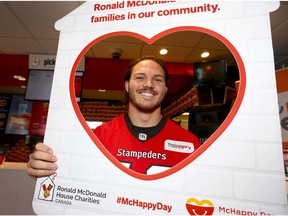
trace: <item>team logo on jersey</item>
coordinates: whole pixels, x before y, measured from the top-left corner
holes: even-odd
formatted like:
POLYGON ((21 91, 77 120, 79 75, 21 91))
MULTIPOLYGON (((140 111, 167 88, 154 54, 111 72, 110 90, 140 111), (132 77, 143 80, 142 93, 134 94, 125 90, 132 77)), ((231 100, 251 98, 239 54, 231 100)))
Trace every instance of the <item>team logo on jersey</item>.
POLYGON ((138 137, 139 139, 139 140, 143 141, 147 140, 147 134, 143 133, 139 133, 138 137))
POLYGON ((194 151, 194 147, 193 143, 180 141, 172 140, 166 140, 164 144, 164 149, 170 151, 185 153, 192 153, 194 151))

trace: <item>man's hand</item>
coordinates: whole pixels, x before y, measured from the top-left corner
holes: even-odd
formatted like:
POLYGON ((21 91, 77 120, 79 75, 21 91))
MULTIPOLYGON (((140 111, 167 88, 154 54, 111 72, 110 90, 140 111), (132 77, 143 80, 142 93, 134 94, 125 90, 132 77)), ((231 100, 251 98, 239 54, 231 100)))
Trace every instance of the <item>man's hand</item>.
POLYGON ((57 157, 52 153, 54 153, 52 149, 48 146, 42 143, 38 143, 35 147, 35 151, 34 152, 30 154, 28 163, 27 164, 27 172, 30 176, 35 178, 40 177, 47 176, 51 175, 55 173, 58 167, 56 163, 55 162, 57 161, 57 157))

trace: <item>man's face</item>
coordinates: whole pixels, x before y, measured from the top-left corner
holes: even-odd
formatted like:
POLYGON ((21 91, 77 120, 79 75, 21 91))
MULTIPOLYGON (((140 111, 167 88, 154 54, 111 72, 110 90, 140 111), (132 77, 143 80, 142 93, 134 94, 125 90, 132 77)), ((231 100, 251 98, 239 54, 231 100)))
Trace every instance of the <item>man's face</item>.
POLYGON ((129 95, 129 103, 138 109, 144 112, 151 112, 159 108, 164 98, 167 91, 165 80, 165 74, 163 70, 160 65, 152 60, 144 60, 135 65, 132 71, 130 80, 125 82, 125 88, 129 95))

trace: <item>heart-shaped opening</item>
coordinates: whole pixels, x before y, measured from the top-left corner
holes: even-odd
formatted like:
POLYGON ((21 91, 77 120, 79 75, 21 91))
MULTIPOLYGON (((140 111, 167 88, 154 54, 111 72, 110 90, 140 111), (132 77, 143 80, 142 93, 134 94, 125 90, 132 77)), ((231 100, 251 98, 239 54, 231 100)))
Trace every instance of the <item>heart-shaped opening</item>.
MULTIPOLYGON (((141 180, 156 180, 170 175, 182 169, 193 161, 209 148, 213 143, 226 129, 233 120, 237 113, 242 102, 244 95, 246 84, 246 77, 244 65, 240 55, 232 44, 226 38, 214 31, 200 27, 184 26, 186 27, 178 27, 167 30, 160 33, 151 38, 147 38, 141 35, 131 32, 115 32, 103 35, 90 42, 82 51, 78 56, 73 66, 70 77, 70 95, 72 104, 75 112, 81 124, 87 133, 96 145, 107 158, 117 167, 127 174, 141 180), (113 42, 118 37, 130 37, 138 41, 146 42, 147 46, 154 44, 159 44, 159 49, 161 46, 161 39, 168 37, 173 34, 179 34, 180 37, 182 32, 190 32, 202 34, 203 40, 205 40, 203 34, 207 37, 213 37, 218 40, 218 45, 221 44, 227 47, 230 51, 232 56, 238 67, 239 82, 237 88, 237 95, 226 117, 221 124, 203 144, 189 156, 182 161, 167 170, 158 173, 150 174, 141 174, 130 169, 123 165, 106 149, 93 132, 88 125, 77 102, 75 92, 75 77, 78 66, 83 56, 84 56, 89 52, 93 52, 92 47, 96 44, 108 39, 113 42)), ((109 82, 106 79, 100 82, 109 82)), ((192 45, 188 43, 187 48, 192 45)), ((124 82, 121 79, 119 83, 124 82)), ((192 37, 190 41, 194 41, 192 37)), ((183 39, 179 38, 180 42, 183 39)), ((212 48, 213 44, 211 44, 212 48)))

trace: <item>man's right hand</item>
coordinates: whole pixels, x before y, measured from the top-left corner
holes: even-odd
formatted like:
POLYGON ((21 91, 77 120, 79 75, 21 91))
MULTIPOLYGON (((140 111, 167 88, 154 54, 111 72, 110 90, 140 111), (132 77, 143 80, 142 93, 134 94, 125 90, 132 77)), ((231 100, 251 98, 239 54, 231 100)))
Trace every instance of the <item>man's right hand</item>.
POLYGON ((55 173, 58 167, 56 163, 57 159, 57 158, 54 154, 53 150, 48 146, 42 143, 38 143, 35 147, 35 151, 34 152, 30 154, 28 163, 27 164, 27 173, 32 177, 36 178, 38 177, 49 176, 55 173))

